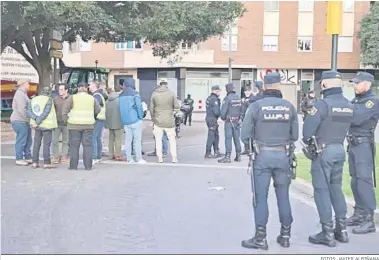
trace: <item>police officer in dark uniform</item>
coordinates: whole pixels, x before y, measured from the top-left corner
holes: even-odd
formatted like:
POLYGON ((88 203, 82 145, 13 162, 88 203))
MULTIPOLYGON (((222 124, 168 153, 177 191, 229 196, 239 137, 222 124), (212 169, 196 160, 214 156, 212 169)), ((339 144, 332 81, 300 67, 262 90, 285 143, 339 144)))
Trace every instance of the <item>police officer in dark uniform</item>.
POLYGON ((220 93, 220 87, 217 85, 211 88, 212 94, 206 99, 206 116, 205 120, 208 128, 208 134, 206 146, 206 151, 205 158, 218 158, 222 156, 219 150, 219 134, 218 125, 217 121, 220 116, 221 112, 220 107, 221 106, 219 97, 220 93), (211 155, 212 145, 214 150, 214 156, 211 155))
MULTIPOLYGON (((249 85, 245 86, 244 91, 245 97, 242 101, 243 116, 242 121, 245 116, 247 110, 250 104, 262 98, 263 96, 263 82, 261 81, 257 81, 254 85, 258 88, 259 92, 255 95, 252 94, 252 89, 251 85, 249 85)), ((249 153, 250 148, 248 143, 244 143, 244 148, 245 148, 241 155, 248 155, 249 153)))
POLYGON ((353 106, 342 94, 342 84, 341 75, 336 71, 324 71, 321 76, 322 92, 323 99, 317 101, 304 122, 303 131, 303 142, 316 148, 316 152, 312 159, 311 169, 312 183, 314 190, 314 197, 322 226, 322 231, 317 234, 309 236, 309 242, 315 244, 321 244, 333 247, 337 245, 335 239, 342 243, 348 243, 348 236, 346 228, 346 218, 347 208, 345 199, 342 189, 342 182, 343 168, 345 160, 344 140, 349 129, 353 116, 353 106), (335 230, 333 223, 332 206, 334 210, 336 223, 335 230))
POLYGON ((241 154, 240 131, 240 126, 243 114, 241 98, 235 92, 233 84, 230 83, 226 85, 226 90, 227 94, 223 101, 221 109, 221 119, 225 121, 224 125, 225 137, 225 145, 226 153, 224 158, 217 161, 220 163, 231 163, 232 139, 233 139, 236 151, 236 156, 234 160, 238 162, 241 161, 241 154))
POLYGON ((242 241, 242 246, 246 248, 263 249, 267 250, 268 246, 266 238, 266 227, 269 214, 267 200, 271 178, 273 178, 276 196, 277 197, 281 227, 280 235, 278 236, 277 241, 281 246, 286 247, 290 246, 289 240, 291 231, 291 225, 293 221, 289 197, 289 188, 291 180, 290 167, 290 163, 287 151, 290 145, 297 141, 298 137, 298 122, 296 110, 290 102, 282 98, 282 94, 280 90, 280 73, 274 72, 266 75, 264 78, 265 89, 260 100, 253 103, 249 107, 242 125, 241 138, 243 142, 252 142, 253 144, 255 157, 252 174, 253 192, 253 199, 256 203, 254 210, 256 232, 254 237, 250 239, 242 241))
POLYGON ((375 145, 374 134, 379 118, 379 101, 370 88, 374 80, 374 76, 366 72, 359 72, 352 81, 355 83, 355 90, 356 96, 352 102, 355 107, 354 116, 349 130, 348 141, 349 145, 348 147, 349 167, 351 178, 351 187, 355 201, 355 208, 354 213, 347 221, 347 226, 359 226, 353 229, 353 234, 364 234, 376 231, 374 220, 374 212, 376 208, 376 204, 375 191, 373 183, 373 174, 375 167, 375 145))

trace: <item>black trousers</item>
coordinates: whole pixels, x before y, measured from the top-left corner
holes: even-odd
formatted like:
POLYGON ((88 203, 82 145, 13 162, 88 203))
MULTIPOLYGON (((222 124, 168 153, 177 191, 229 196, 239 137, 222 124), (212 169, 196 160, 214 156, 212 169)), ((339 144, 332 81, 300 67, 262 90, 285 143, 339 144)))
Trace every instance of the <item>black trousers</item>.
POLYGON ((38 163, 39 161, 39 155, 40 149, 42 142, 42 138, 43 140, 43 152, 44 164, 51 164, 50 151, 51 144, 52 140, 52 130, 48 130, 36 129, 35 131, 34 142, 32 159, 33 163, 38 163))
POLYGON ((69 130, 69 146, 70 152, 69 150, 70 158, 70 169, 76 169, 78 168, 79 158, 79 154, 80 146, 82 143, 83 149, 83 161, 85 169, 90 170, 92 167, 92 143, 93 129, 87 130, 89 129, 85 130, 69 130))
POLYGON ((191 125, 192 119, 192 110, 188 111, 190 112, 185 113, 184 118, 184 125, 186 125, 187 121, 187 117, 188 119, 189 125, 191 125))

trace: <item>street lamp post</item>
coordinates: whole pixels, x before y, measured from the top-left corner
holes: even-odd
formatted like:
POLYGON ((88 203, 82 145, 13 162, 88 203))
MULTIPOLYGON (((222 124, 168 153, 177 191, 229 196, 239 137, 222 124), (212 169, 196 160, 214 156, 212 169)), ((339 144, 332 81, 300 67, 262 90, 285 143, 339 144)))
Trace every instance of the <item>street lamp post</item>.
POLYGON ((232 83, 232 23, 230 23, 229 28, 229 37, 228 42, 229 40, 228 49, 228 83, 232 83))
POLYGON ((332 36, 332 40, 331 61, 331 69, 333 70, 337 70, 338 45, 338 35, 340 34, 342 26, 342 2, 340 1, 328 1, 327 18, 327 33, 332 36))
POLYGON ((98 60, 95 60, 95 65, 96 65, 95 70, 95 74, 94 77, 96 81, 97 79, 97 70, 98 64, 98 60))

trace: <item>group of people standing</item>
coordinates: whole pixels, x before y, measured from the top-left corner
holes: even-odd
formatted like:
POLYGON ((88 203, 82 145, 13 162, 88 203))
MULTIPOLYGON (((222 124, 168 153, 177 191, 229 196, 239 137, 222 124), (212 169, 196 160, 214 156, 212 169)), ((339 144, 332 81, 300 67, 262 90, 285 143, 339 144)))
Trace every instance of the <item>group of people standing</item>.
MULTIPOLYGON (((375 174, 375 145, 374 134, 379 118, 379 100, 371 90, 374 80, 374 76, 366 72, 359 72, 354 79, 356 97, 351 102, 343 96, 341 74, 336 71, 323 71, 321 81, 321 100, 316 100, 313 92, 309 93, 309 101, 302 108, 306 111, 302 140, 306 156, 311 160, 311 172, 315 203, 318 210, 322 229, 319 233, 309 236, 309 242, 334 247, 337 241, 345 244, 349 241, 347 226, 355 226, 352 231, 355 235, 375 232, 374 213, 376 206, 374 183, 375 174), (346 158, 344 143, 346 139, 349 145, 347 149, 352 192, 355 200, 354 214, 347 219, 347 207, 342 189, 343 169, 346 158), (335 221, 333 221, 332 207, 335 213, 335 221)), ((267 238, 268 207, 267 200, 271 177, 273 181, 278 204, 281 227, 277 242, 283 247, 290 247, 291 227, 293 220, 290 202, 289 187, 294 177, 292 160, 294 153, 295 143, 299 138, 298 114, 295 108, 289 101, 284 99, 281 90, 281 78, 279 73, 269 73, 264 78, 264 83, 256 81, 256 87, 262 90, 256 95, 251 95, 251 85, 244 88, 246 99, 241 99, 235 92, 232 83, 225 86, 227 94, 221 104, 219 97, 221 88, 214 85, 206 103, 206 122, 208 130, 205 158, 222 158, 219 148, 218 118, 222 119, 224 123, 226 154, 218 163, 231 163, 232 138, 237 152, 234 161, 240 161, 241 151, 240 139, 245 145, 244 154, 249 154, 252 163, 251 178, 256 232, 252 238, 242 241, 242 247, 268 250, 267 238)))
MULTIPOLYGON (((35 168, 39 168, 39 152, 43 144, 44 169, 55 168, 55 164, 64 163, 69 163, 69 169, 76 170, 78 167, 80 146, 83 145, 83 161, 85 169, 90 170, 94 164, 101 162, 104 128, 109 129, 109 157, 113 160, 142 164, 147 162, 142 158, 142 120, 146 116, 147 106, 141 99, 140 95, 135 89, 135 80, 127 77, 122 86, 116 86, 108 96, 105 83, 93 81, 89 84, 79 83, 77 87, 77 94, 71 95, 68 92, 69 85, 65 84, 56 84, 58 92, 53 98, 51 88, 47 87, 42 88, 39 94, 30 100, 27 94, 29 87, 29 81, 19 81, 12 105, 13 111, 10 119, 13 128, 16 133, 16 164, 24 166, 31 164, 35 168), (33 152, 31 152, 32 140, 32 128, 35 129, 33 152), (122 153, 122 139, 125 143, 125 157, 122 153), (59 144, 60 136, 62 136, 62 148, 59 152, 59 144), (53 142, 53 157, 50 156, 51 148, 53 142)), ((163 162, 164 153, 161 151, 165 141, 169 141, 173 164, 178 162, 176 147, 175 118, 174 113, 180 109, 179 104, 174 92, 170 91, 166 80, 161 80, 152 95, 151 100, 150 114, 154 125, 154 134, 156 141, 156 154, 159 162, 163 162)), ((193 111, 193 101, 189 96, 186 101, 189 106, 189 112, 193 111)), ((167 156, 167 146, 165 151, 167 156)))

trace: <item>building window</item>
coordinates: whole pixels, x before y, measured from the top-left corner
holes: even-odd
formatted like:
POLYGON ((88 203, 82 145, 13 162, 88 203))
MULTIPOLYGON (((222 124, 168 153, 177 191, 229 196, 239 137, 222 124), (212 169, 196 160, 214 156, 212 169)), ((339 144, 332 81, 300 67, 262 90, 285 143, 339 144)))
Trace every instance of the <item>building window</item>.
POLYGON ((84 52, 91 51, 92 43, 92 41, 88 40, 90 41, 85 42, 78 36, 77 38, 76 36, 76 41, 71 43, 69 43, 69 51, 72 52, 77 52, 82 51, 84 52))
POLYGON ((197 44, 185 43, 187 42, 182 42, 180 46, 180 49, 183 50, 197 50, 198 48, 197 49, 197 44))
POLYGON ((312 1, 307 0, 303 0, 298 2, 299 4, 299 11, 304 12, 313 12, 314 6, 314 1, 310 0, 312 1))
POLYGON ((273 52, 278 51, 278 36, 263 36, 263 51, 271 51, 273 52))
POLYGON ((353 52, 353 37, 340 37, 342 36, 338 37, 338 52, 353 52))
POLYGON ((135 50, 142 49, 142 42, 141 40, 139 41, 130 41, 115 43, 115 49, 118 50, 135 50))
POLYGON ((312 37, 298 37, 297 46, 297 51, 300 52, 311 52, 312 50, 312 37))
POLYGON ((354 12, 354 0, 344 0, 343 3, 343 12, 354 12))
POLYGON ((264 1, 264 11, 279 11, 279 1, 264 1))
MULTIPOLYGON (((232 24, 231 33, 231 43, 232 41, 231 51, 237 51, 238 49, 237 43, 238 41, 238 22, 236 21, 232 24)), ((221 47, 222 51, 229 51, 229 42, 230 30, 229 27, 222 37, 221 42, 221 47)))

